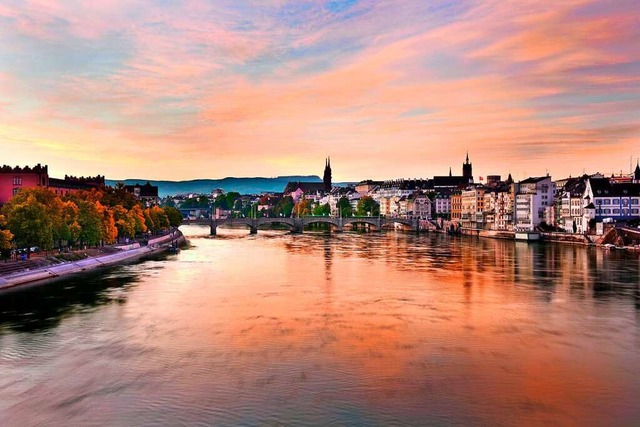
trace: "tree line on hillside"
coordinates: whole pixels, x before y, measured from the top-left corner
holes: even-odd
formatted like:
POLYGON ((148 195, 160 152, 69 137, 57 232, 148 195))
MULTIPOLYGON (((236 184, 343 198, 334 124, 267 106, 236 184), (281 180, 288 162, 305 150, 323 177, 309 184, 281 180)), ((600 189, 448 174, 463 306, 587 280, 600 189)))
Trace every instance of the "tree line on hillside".
POLYGON ((183 217, 177 209, 170 207, 145 207, 130 193, 123 186, 107 187, 100 190, 80 191, 61 196, 47 188, 29 188, 21 190, 0 209, 0 251, 6 257, 12 248, 26 248, 37 247, 43 250, 77 246, 96 246, 116 243, 121 238, 132 238, 149 232, 155 234, 163 230, 180 225, 183 217))

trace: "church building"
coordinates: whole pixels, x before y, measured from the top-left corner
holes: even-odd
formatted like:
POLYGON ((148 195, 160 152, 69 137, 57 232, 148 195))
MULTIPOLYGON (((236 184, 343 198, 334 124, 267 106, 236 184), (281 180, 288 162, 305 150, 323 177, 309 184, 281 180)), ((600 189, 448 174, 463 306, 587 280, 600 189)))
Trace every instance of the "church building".
POLYGON ((291 196, 296 204, 303 194, 308 199, 318 200, 325 194, 331 192, 332 186, 332 172, 330 158, 325 159, 325 167, 323 175, 323 182, 301 182, 299 181, 289 182, 286 186, 283 192, 283 196, 291 196))

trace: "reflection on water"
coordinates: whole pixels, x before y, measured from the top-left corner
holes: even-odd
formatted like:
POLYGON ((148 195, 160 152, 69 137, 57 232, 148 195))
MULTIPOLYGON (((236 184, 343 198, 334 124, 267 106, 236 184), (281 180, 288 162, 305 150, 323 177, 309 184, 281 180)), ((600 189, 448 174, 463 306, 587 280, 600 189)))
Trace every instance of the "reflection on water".
MULTIPOLYGON (((635 398, 640 392, 640 268, 636 255, 572 246, 525 244, 504 241, 395 233, 343 234, 311 233, 296 235, 266 231, 250 237, 245 230, 220 230, 217 238, 192 237, 193 248, 176 256, 0 296, 0 417, 10 425, 67 424, 79 425, 198 424, 364 424, 368 425, 411 424, 632 424, 640 418, 635 398)), ((184 228, 187 234, 205 233, 206 228, 184 228)))

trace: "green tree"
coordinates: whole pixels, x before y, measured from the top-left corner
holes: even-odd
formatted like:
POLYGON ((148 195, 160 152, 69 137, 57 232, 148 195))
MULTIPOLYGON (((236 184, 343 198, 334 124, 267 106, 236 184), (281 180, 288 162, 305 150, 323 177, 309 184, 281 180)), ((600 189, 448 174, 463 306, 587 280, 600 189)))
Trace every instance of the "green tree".
POLYGON ((207 209, 210 204, 208 197, 204 195, 200 195, 202 196, 194 197, 190 198, 184 201, 179 206, 184 209, 207 209))
POLYGON ((236 202, 240 197, 240 193, 236 192, 229 192, 223 197, 225 198, 228 209, 236 209, 236 202))
POLYGON ((349 200, 346 196, 342 196, 338 201, 337 204, 337 208, 339 212, 341 217, 351 217, 353 214, 353 210, 351 204, 349 200))
POLYGON ((323 204, 319 204, 313 208, 313 215, 322 216, 329 216, 331 212, 330 205, 327 203, 323 204))
POLYGON ((380 205, 370 196, 364 196, 357 202, 356 214, 359 216, 378 216, 380 212, 380 205))
POLYGON ((277 216, 290 217, 292 213, 294 206, 293 198, 290 196, 285 196, 279 200, 274 209, 274 214, 277 216))
POLYGON ((57 197, 53 191, 45 188, 29 188, 21 191, 5 204, 2 211, 6 218, 7 227, 13 236, 18 247, 28 247, 37 246, 46 250, 52 249, 54 240, 54 227, 59 216, 55 208, 57 197))
POLYGON ((169 221, 169 225, 173 227, 177 227, 181 225, 183 218, 183 217, 179 210, 173 207, 164 207, 163 210, 169 221))
POLYGON ((134 206, 139 204, 139 202, 135 195, 126 190, 124 183, 117 183, 115 187, 106 187, 102 189, 102 195, 100 198, 101 203, 106 206, 113 207, 119 205, 128 210, 132 209, 134 206))
POLYGON ((157 206, 153 206, 153 207, 145 209, 145 217, 147 220, 147 225, 148 229, 155 233, 160 231, 169 227, 169 220, 163 209, 157 206))
POLYGON ((174 201, 171 197, 167 197, 162 204, 163 207, 171 207, 175 208, 176 207, 176 203, 174 201))
POLYGON ((99 207, 97 203, 89 200, 80 200, 78 203, 78 222, 80 226, 79 240, 81 244, 93 245, 97 245, 102 241, 104 236, 103 219, 103 211, 99 207))
POLYGON ((60 200, 59 211, 60 214, 58 218, 54 233, 54 239, 58 241, 58 246, 62 248, 62 240, 66 241, 71 244, 77 241, 80 235, 81 227, 78 221, 79 215, 79 210, 77 205, 71 201, 64 201, 60 200))

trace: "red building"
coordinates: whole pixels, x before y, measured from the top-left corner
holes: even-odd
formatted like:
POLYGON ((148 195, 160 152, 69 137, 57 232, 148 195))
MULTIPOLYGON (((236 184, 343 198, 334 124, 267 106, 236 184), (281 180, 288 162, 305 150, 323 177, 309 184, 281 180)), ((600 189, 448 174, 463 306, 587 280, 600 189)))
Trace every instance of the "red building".
POLYGON ((105 183, 105 177, 99 175, 95 177, 77 177, 65 175, 64 179, 49 178, 48 173, 48 165, 42 166, 39 164, 32 168, 27 166, 23 168, 17 167, 13 168, 7 165, 0 167, 0 206, 4 204, 8 201, 19 191, 24 188, 41 187, 46 187, 50 189, 60 196, 81 190, 89 190, 104 187, 105 183))
POLYGON ((17 167, 13 168, 9 166, 5 165, 0 168, 0 205, 4 204, 23 188, 40 187, 49 187, 48 166, 37 165, 31 169, 29 166, 23 168, 17 167))
POLYGON ((49 188, 53 190, 56 194, 60 196, 79 191, 84 190, 98 189, 105 186, 105 177, 99 175, 95 177, 78 177, 65 175, 64 179, 50 178, 49 181, 49 188))

